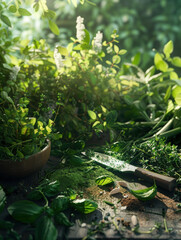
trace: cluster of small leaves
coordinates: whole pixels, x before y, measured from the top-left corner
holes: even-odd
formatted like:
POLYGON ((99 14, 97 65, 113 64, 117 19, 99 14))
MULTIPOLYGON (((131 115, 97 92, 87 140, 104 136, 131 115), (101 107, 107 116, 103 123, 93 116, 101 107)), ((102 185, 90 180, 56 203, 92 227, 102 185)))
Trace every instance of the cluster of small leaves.
MULTIPOLYGON (((23 200, 17 201, 8 206, 7 210, 10 215, 17 221, 27 224, 32 224, 34 232, 35 239, 39 240, 43 239, 52 240, 56 240, 58 236, 57 226, 63 226, 69 227, 73 225, 69 220, 65 211, 71 208, 80 212, 86 214, 90 213, 96 210, 98 206, 95 202, 88 199, 76 199, 77 195, 73 193, 67 196, 61 195, 60 190, 60 182, 56 181, 52 182, 46 179, 45 178, 44 182, 32 190, 27 196, 29 200, 23 200), (40 200, 40 199, 45 200, 45 205, 41 206, 33 201, 40 200)), ((1 188, 0 191, 0 206, 3 206, 2 211, 5 203, 5 194, 1 188)), ((12 223, 7 227, 12 229, 12 223)))
POLYGON ((103 46, 106 46, 107 48, 107 53, 111 54, 112 55, 113 55, 111 60, 107 60, 106 62, 110 68, 111 72, 115 74, 117 73, 117 70, 115 69, 120 69, 120 67, 119 65, 121 61, 121 56, 125 54, 126 54, 127 50, 123 49, 120 49, 117 44, 120 42, 116 39, 120 36, 118 35, 117 34, 115 30, 111 36, 112 40, 109 42, 103 42, 103 46))
POLYGON ((137 144, 133 145, 129 153, 131 161, 132 161, 137 164, 141 164, 144 168, 146 168, 155 172, 162 173, 171 176, 175 177, 179 179, 181 174, 180 170, 181 164, 181 159, 179 151, 177 146, 168 142, 168 144, 164 138, 159 138, 155 137, 157 138, 144 142, 146 143, 137 144))
POLYGON ((3 91, 1 93, 1 98, 2 104, 4 100, 4 104, 0 109, 0 128, 2 133, 0 137, 1 149, 0 159, 5 159, 20 160, 37 152, 41 150, 46 144, 47 136, 51 134, 53 121, 49 120, 48 124, 45 127, 43 123, 35 118, 30 118, 28 115, 28 110, 27 106, 29 102, 28 99, 22 98, 19 100, 18 104, 15 104, 11 97, 8 96, 7 92, 3 91))
MULTIPOLYGON (((170 69, 167 63, 168 62, 170 62, 173 66, 177 67, 181 67, 181 58, 177 56, 172 58, 171 55, 174 49, 173 42, 171 41, 169 41, 164 47, 163 51, 164 55, 159 53, 156 53, 154 59, 155 64, 158 70, 163 71, 161 72, 166 72, 170 70, 171 72, 174 70, 170 69)), ((172 74, 173 76, 173 73, 172 74)))
MULTIPOLYGON (((3 1, 0 5, 0 20, 4 23, 9 27, 12 27, 12 24, 10 19, 8 15, 5 10, 7 10, 9 13, 14 14, 21 16, 31 16, 32 14, 31 12, 26 9, 22 7, 22 1, 20 0, 16 0, 18 1, 9 1, 11 2, 7 4, 7 3, 3 1)), ((35 1, 35 0, 31 2, 31 3, 33 7, 35 12, 41 11, 40 12, 42 13, 42 18, 44 18, 48 19, 49 28, 54 34, 59 35, 59 29, 54 20, 53 22, 53 19, 55 19, 56 13, 48 8, 47 5, 46 0, 41 0, 35 1)))
POLYGON ((88 3, 95 6, 96 5, 92 2, 88 0, 79 0, 81 1, 75 0, 68 0, 68 3, 71 4, 71 3, 75 6, 73 7, 77 7, 79 2, 81 4, 88 3))

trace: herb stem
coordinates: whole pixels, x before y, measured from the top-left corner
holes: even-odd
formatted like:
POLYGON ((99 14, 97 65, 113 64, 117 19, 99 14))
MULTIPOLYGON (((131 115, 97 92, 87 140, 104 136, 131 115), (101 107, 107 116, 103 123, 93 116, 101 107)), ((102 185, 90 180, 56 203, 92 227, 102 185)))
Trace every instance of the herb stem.
POLYGON ((9 147, 13 148, 15 146, 20 145, 24 143, 32 141, 32 139, 30 139, 23 141, 12 145, 9 147))
POLYGON ((44 194, 40 189, 39 192, 40 192, 42 196, 45 201, 45 203, 44 207, 48 207, 48 203, 49 205, 48 200, 44 194))

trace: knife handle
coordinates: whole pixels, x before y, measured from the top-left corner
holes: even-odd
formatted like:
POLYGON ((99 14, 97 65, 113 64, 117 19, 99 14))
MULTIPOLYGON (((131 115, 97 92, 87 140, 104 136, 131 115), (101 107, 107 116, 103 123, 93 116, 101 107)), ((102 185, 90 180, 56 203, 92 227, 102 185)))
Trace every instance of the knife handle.
POLYGON ((171 191, 175 188, 176 184, 176 179, 171 177, 166 176, 152 172, 153 171, 146 170, 142 168, 137 168, 135 171, 135 175, 138 177, 142 178, 150 182, 154 182, 152 181, 155 180, 156 185, 161 187, 169 191, 171 191))

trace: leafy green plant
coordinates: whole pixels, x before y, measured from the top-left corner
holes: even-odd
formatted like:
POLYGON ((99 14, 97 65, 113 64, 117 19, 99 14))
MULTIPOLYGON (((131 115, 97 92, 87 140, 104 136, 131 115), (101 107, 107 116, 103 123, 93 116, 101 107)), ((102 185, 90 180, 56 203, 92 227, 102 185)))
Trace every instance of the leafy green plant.
POLYGON ((71 207, 72 208, 84 214, 90 213, 96 210, 98 206, 94 201, 87 199, 76 199, 72 198, 72 195, 67 196, 63 195, 58 195, 60 192, 60 183, 57 181, 52 182, 48 181, 45 181, 34 189, 32 191, 28 196, 29 198, 34 199, 45 199, 45 205, 41 206, 37 204, 33 201, 27 200, 23 200, 17 201, 8 206, 7 210, 12 217, 17 221, 21 222, 35 225, 34 231, 35 239, 57 239, 58 233, 56 226, 59 225, 63 225, 69 227, 73 225, 69 220, 67 216, 64 212, 71 207), (50 204, 48 200, 54 197, 50 204))
MULTIPOLYGON (((0 20, 4 23, 9 27, 12 27, 12 24, 8 14, 7 13, 13 14, 17 14, 19 16, 30 16, 32 15, 31 11, 28 10, 21 5, 23 5, 22 1, 10 1, 8 2, 2 1, 0 8, 1 13, 0 16, 0 20)), ((55 12, 49 9, 46 3, 47 2, 43 0, 40 0, 36 1, 31 1, 31 5, 33 8, 35 12, 36 12, 40 11, 41 13, 42 18, 44 18, 48 19, 49 26, 51 30, 53 33, 58 35, 59 34, 59 30, 56 24, 52 19, 54 19, 56 14, 55 12)))
POLYGON ((33 154, 41 150, 48 143, 46 143, 48 135, 51 133, 52 129, 51 128, 53 123, 50 119, 46 126, 40 121, 33 117, 28 117, 28 110, 27 106, 29 102, 28 99, 22 98, 19 100, 19 104, 15 104, 11 97, 8 96, 7 92, 3 91, 1 93, 0 124, 0 128, 2 133, 0 138, 1 146, 1 152, 0 159, 5 159, 20 160, 33 154))
POLYGON ((170 142, 165 142, 167 141, 163 138, 157 138, 153 139, 137 145, 137 144, 132 146, 130 156, 133 161, 138 161, 142 166, 159 173, 162 173, 171 176, 176 177, 180 182, 180 155, 178 147, 170 142))

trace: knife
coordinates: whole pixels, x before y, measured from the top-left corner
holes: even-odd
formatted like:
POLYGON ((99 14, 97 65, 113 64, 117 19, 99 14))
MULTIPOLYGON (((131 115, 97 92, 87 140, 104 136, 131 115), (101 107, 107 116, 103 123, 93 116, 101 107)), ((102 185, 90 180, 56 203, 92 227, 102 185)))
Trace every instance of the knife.
POLYGON ((94 152, 94 156, 91 152, 91 156, 85 154, 87 153, 83 152, 82 153, 83 155, 87 155, 86 156, 91 158, 91 160, 92 160, 103 165, 111 168, 121 172, 133 172, 135 176, 147 180, 148 182, 152 182, 155 180, 157 186, 159 186, 169 191, 173 191, 176 185, 176 179, 171 177, 162 175, 139 167, 134 166, 109 155, 97 152, 94 152))

